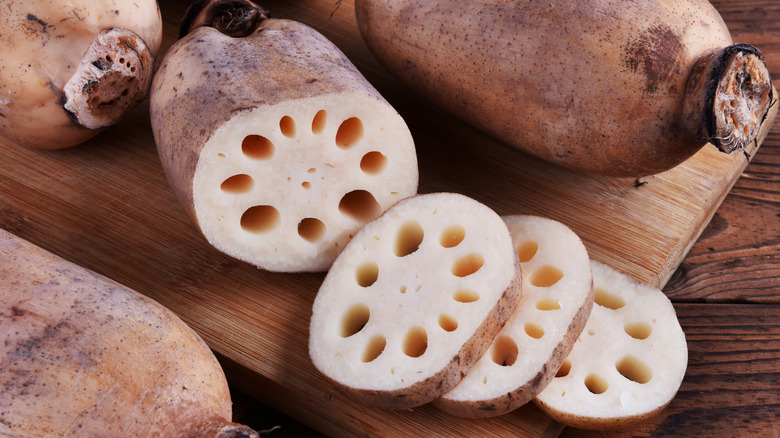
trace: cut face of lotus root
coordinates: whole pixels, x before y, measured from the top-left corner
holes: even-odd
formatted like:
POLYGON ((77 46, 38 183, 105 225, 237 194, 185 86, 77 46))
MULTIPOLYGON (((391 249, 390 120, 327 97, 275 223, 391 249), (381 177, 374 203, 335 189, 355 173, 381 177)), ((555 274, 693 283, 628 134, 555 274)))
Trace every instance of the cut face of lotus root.
POLYGON ((196 168, 193 185, 194 205, 198 223, 204 235, 213 246, 232 256, 268 270, 288 272, 305 271, 325 271, 355 232, 365 223, 377 217, 392 204, 416 193, 418 177, 415 149, 410 133, 400 116, 386 103, 363 93, 342 93, 287 101, 271 106, 260 107, 237 115, 221 126, 205 144, 196 168))
POLYGON ((657 413, 671 401, 680 387, 687 365, 687 344, 672 304, 662 291, 641 284, 604 264, 592 262, 595 292, 595 304, 581 336, 553 380, 535 399, 536 403, 555 420, 570 426, 589 429, 620 428, 645 419, 657 413))
POLYGON ((506 225, 496 213, 476 201, 458 194, 437 193, 411 197, 398 203, 376 220, 367 224, 350 242, 331 267, 315 299, 311 321, 309 351, 314 365, 340 389, 353 399, 370 406, 391 409, 405 409, 434 400, 453 387, 484 351, 516 306, 520 292, 520 268, 506 225))
POLYGON ((486 417, 500 415, 515 409, 532 400, 550 381, 582 331, 592 307, 593 299, 593 285, 588 252, 579 237, 562 223, 546 218, 516 215, 504 217, 519 257, 523 274, 522 298, 515 312, 497 336, 486 353, 469 371, 462 381, 451 391, 434 403, 439 408, 454 415, 469 417, 486 417))

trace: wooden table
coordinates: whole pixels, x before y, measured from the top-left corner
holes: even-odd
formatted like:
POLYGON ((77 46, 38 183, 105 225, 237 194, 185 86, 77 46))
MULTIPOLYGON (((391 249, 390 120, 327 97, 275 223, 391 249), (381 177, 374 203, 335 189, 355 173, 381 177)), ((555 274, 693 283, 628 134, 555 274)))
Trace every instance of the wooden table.
MULTIPOLYGON (((217 351, 235 392, 236 420, 260 429, 283 425, 273 436, 368 435, 415 430, 426 436, 469 430, 470 436, 511 431, 516 436, 605 436, 559 427, 531 406, 493 421, 459 422, 425 408, 390 415, 357 407, 325 386, 305 357, 306 313, 321 275, 269 275, 209 249, 177 204, 160 167, 149 126, 147 106, 141 105, 126 120, 83 145, 65 151, 43 152, 15 148, 0 141, 0 226, 63 257, 145 293, 177 312, 217 351)), ((780 303, 780 122, 776 122, 750 163, 732 160, 723 164, 725 178, 699 200, 703 214, 696 215, 660 259, 637 254, 613 254, 593 236, 593 231, 570 217, 595 257, 622 266, 641 280, 661 285, 674 303, 688 340, 689 366, 679 394, 658 418, 614 436, 780 436, 780 303)), ((263 4, 280 17, 302 10, 307 22, 337 43, 407 119, 417 140, 421 169, 421 192, 452 189, 477 197, 503 213, 514 212, 504 195, 512 184, 503 182, 495 191, 486 190, 496 177, 522 176, 510 169, 518 154, 426 105, 400 86, 367 55, 349 24, 352 2, 293 1, 270 0, 263 4), (493 156, 469 157, 478 147, 489 149, 493 156)), ((715 1, 736 41, 755 44, 764 52, 773 76, 780 79, 780 1, 715 1)), ((168 48, 173 41, 177 24, 187 4, 186 0, 162 0, 168 48)), ((622 195, 635 189, 624 181, 592 181, 586 177, 563 173, 565 178, 622 195)), ((675 186, 675 177, 650 177, 639 196, 675 186)), ((522 204, 529 212, 556 215, 551 200, 535 208, 522 204)), ((555 185, 555 195, 567 196, 555 185)), ((717 159, 706 155, 699 160, 717 159)))

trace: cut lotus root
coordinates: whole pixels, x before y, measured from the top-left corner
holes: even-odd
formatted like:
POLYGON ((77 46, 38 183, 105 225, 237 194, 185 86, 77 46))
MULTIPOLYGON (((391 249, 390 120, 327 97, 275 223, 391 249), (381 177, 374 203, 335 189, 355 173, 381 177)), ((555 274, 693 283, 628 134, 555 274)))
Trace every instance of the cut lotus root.
POLYGON ((277 271, 325 271, 357 230, 399 200, 416 193, 417 183, 416 157, 411 137, 401 117, 388 104, 363 94, 355 93, 321 96, 285 102, 239 114, 219 128, 203 148, 193 181, 194 206, 201 231, 214 246, 226 253, 266 269, 277 271))
POLYGON ((686 341, 672 304, 662 291, 639 283, 606 265, 592 261, 595 292, 595 304, 581 336, 553 380, 534 400, 546 414, 558 422, 578 428, 595 429, 621 428, 643 420, 657 413, 672 400, 679 388, 685 373, 688 355, 686 341))
POLYGON ((458 194, 438 193, 415 196, 399 202, 376 220, 365 225, 337 258, 327 275, 315 299, 311 318, 309 350, 314 365, 340 389, 353 399, 370 406, 391 409, 406 409, 434 400, 453 387, 467 370, 483 353, 516 306, 520 296, 521 277, 519 264, 506 225, 496 213, 474 200, 458 194))
POLYGON ((522 297, 517 309, 484 355, 453 390, 434 402, 438 408, 455 415, 467 417, 487 417, 501 415, 515 409, 532 400, 551 380, 579 336, 589 316, 593 302, 593 285, 588 252, 579 237, 564 224, 550 219, 532 216, 515 215, 504 217, 516 248, 523 273, 522 297))
POLYGON ((154 77, 150 95, 150 118, 163 169, 177 198, 209 242, 222 252, 266 270, 282 272, 325 272, 355 232, 397 201, 416 194, 418 179, 417 159, 412 135, 402 118, 331 41, 309 26, 290 20, 267 18, 267 13, 252 2, 215 1, 194 3, 194 23, 201 23, 170 47, 154 77), (242 36, 220 32, 233 20, 248 20, 239 26, 242 36))

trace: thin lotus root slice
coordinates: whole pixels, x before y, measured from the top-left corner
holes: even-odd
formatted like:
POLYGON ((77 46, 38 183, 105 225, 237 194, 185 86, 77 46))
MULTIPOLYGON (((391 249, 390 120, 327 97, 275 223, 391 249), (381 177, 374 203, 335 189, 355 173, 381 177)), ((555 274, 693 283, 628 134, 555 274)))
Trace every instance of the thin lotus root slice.
POLYGON ((555 220, 532 216, 517 215, 504 217, 519 257, 523 274, 522 298, 516 310, 483 357, 471 368, 466 376, 453 390, 434 402, 437 407, 453 415, 478 418, 501 415, 528 403, 550 382, 582 331, 593 305, 593 284, 588 252, 579 237, 567 226, 555 220))
POLYGON ((365 223, 375 218, 397 201, 416 194, 418 177, 414 144, 407 127, 395 110, 383 101, 361 93, 343 93, 288 101, 238 114, 218 129, 205 145, 197 166, 193 183, 194 207, 201 230, 212 245, 223 252, 267 270, 285 272, 325 272, 353 234, 365 223))
POLYGON ((390 409, 406 409, 432 401, 450 390, 483 353, 514 310, 520 298, 521 278, 520 266, 506 225, 496 213, 479 202, 459 194, 437 193, 410 197, 392 207, 376 220, 365 225, 350 242, 331 267, 314 301, 310 330, 309 352, 314 365, 343 392, 353 399, 369 406, 390 409))
POLYGON ((672 304, 662 291, 639 283, 604 264, 592 262, 596 304, 580 338, 554 379, 535 399, 540 408, 556 421, 574 427, 588 429, 603 429, 622 428, 643 420, 659 412, 673 399, 681 384, 686 370, 688 353, 686 341, 672 304))

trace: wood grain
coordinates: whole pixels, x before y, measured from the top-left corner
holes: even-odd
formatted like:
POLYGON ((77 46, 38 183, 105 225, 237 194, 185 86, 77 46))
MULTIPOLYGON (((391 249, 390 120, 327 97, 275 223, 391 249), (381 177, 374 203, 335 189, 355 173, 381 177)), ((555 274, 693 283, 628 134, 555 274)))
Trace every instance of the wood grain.
MULTIPOLYGON (((678 302, 719 302, 778 303, 780 287, 780 130, 775 122, 775 127, 769 135, 749 166, 733 188, 727 199, 716 212, 700 239, 693 247, 665 289, 670 298, 678 302)), ((780 76, 780 68, 775 75, 780 76)))
MULTIPOLYGON (((670 298, 677 302, 717 302, 778 303, 780 287, 780 130, 776 121, 760 149, 734 186, 725 202, 720 207, 665 289, 670 298)), ((716 8, 720 11, 730 30, 734 40, 754 44, 764 52, 772 78, 780 78, 780 1, 733 1, 712 1, 716 8)))
MULTIPOLYGON (((681 393, 661 417, 630 433, 642 436, 694 435, 702 426, 728 437, 758 431, 764 436, 777 436, 778 379, 777 298, 779 266, 780 130, 776 123, 744 174, 745 157, 717 154, 710 147, 676 170, 646 179, 647 184, 636 187, 633 180, 601 178, 565 171, 515 151, 478 132, 409 93, 378 65, 358 37, 350 1, 266 1, 275 16, 295 18, 312 25, 335 42, 405 117, 416 140, 421 171, 420 192, 455 191, 474 197, 501 213, 541 214, 567 223, 583 237, 593 257, 605 261, 646 282, 666 286, 665 291, 675 301, 690 343, 690 368, 681 393)), ((63 257, 109 277, 151 297, 175 311, 201 335, 223 359, 234 386, 307 425, 333 436, 398 434, 459 435, 513 434, 517 436, 555 436, 561 429, 532 406, 490 421, 467 421, 447 417, 427 407, 408 412, 384 412, 362 408, 334 392, 310 364, 306 349, 309 309, 323 275, 270 274, 229 258, 208 246, 176 202, 159 164, 148 120, 148 107, 141 105, 121 123, 86 144, 68 150, 44 152, 15 147, 0 140, 0 226, 63 257)), ((729 13, 724 18, 745 42, 761 43, 774 77, 780 77, 780 15, 775 1, 716 3, 729 13)), ((183 0, 162 1, 166 34, 163 47, 170 47, 187 3, 183 0)), ((579 431, 565 431, 566 436, 578 436, 579 431)))

